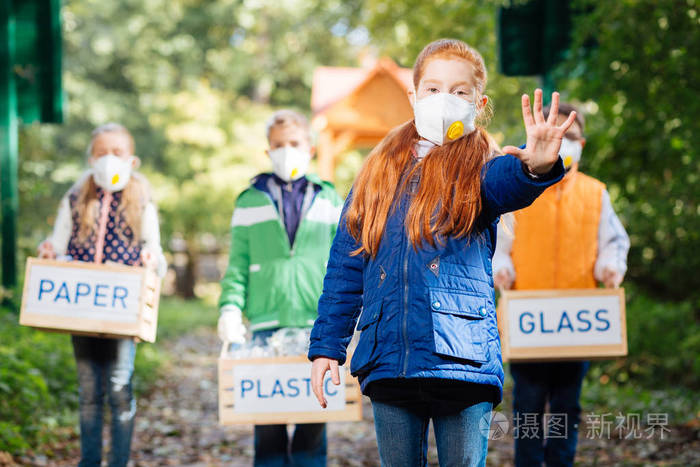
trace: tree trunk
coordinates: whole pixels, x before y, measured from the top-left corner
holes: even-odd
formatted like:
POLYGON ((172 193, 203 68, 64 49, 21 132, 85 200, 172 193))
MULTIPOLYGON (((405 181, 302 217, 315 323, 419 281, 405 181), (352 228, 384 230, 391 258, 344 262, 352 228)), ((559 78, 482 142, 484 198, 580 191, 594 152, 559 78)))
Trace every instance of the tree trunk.
POLYGON ((186 250, 182 254, 186 255, 187 259, 183 267, 176 268, 176 290, 178 295, 183 298, 188 299, 195 298, 195 290, 197 271, 198 254, 195 240, 188 239, 186 242, 186 250))

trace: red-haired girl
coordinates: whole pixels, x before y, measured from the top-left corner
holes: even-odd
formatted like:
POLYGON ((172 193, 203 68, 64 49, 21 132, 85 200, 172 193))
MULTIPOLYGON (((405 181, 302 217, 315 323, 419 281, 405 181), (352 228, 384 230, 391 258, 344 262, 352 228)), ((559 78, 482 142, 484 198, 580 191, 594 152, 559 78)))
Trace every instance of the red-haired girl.
POLYGON ((554 93, 549 119, 542 117, 542 90, 535 90, 534 113, 527 95, 522 96, 522 111, 528 139, 524 148, 504 147, 511 155, 499 156, 491 138, 477 122, 487 109, 486 70, 480 53, 459 40, 439 40, 427 45, 416 59, 413 80, 415 88, 409 93, 414 105, 414 119, 393 130, 370 154, 345 205, 331 252, 308 356, 312 361, 312 387, 322 406, 327 405, 321 386, 327 370, 338 385, 338 365, 345 363, 347 346, 355 328, 362 332, 351 363, 351 372, 358 377, 364 394, 372 400, 380 459, 383 466, 409 466, 426 465, 428 423, 433 420, 440 465, 485 465, 491 408, 501 402, 503 378, 500 344, 497 330, 491 261, 496 239, 496 226, 500 215, 529 205, 544 189, 560 180, 565 172, 558 153, 563 135, 576 117, 572 113, 563 125, 556 125, 558 94, 554 93))

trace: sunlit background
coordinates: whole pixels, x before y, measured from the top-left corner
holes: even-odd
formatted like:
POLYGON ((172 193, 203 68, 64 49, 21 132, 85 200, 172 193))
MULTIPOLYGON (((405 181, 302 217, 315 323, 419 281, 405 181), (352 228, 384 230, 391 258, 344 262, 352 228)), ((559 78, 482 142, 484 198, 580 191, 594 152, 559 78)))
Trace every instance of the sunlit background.
MULTIPOLYGON (((371 68, 385 57, 401 67, 410 68, 419 50, 429 41, 442 37, 460 38, 477 48, 483 55, 490 75, 487 90, 494 112, 488 128, 500 144, 520 144, 525 140, 518 97, 542 84, 538 77, 507 77, 499 73, 498 10, 506 1, 382 0, 64 0, 62 10, 65 110, 65 123, 21 125, 19 143, 19 231, 20 265, 51 231, 59 199, 87 166, 85 152, 92 128, 108 121, 121 122, 133 132, 144 172, 152 184, 161 219, 162 243, 170 264, 165 294, 197 299, 198 306, 213 309, 228 249, 228 229, 235 198, 253 175, 268 169, 264 121, 276 108, 292 107, 312 118, 311 101, 314 72, 319 66, 371 68)), ((599 384, 588 393, 592 399, 630 398, 626 384, 633 380, 648 402, 669 398, 678 401, 679 424, 698 417, 698 403, 653 392, 672 383, 680 394, 700 386, 700 240, 699 82, 700 18, 695 0, 574 1, 585 12, 572 24, 571 46, 550 77, 565 100, 577 104, 585 112, 587 141, 580 169, 607 183, 614 206, 632 239, 627 280, 630 359, 602 364, 590 372, 599 384), (611 393, 604 389, 614 383, 624 389, 611 393)), ((332 174, 340 195, 346 195, 369 147, 359 145, 339 152, 332 174)))

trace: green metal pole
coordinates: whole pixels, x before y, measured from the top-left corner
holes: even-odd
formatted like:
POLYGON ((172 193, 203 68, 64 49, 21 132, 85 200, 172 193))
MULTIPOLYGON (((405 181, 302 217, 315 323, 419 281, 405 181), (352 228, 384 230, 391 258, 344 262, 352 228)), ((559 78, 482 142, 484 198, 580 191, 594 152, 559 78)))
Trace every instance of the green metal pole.
POLYGON ((18 207, 17 166, 18 149, 17 100, 13 69, 15 48, 15 24, 12 6, 12 0, 1 0, 0 5, 0 202, 2 243, 1 247, 2 257, 2 285, 9 288, 16 286, 17 274, 17 265, 16 244, 18 207))

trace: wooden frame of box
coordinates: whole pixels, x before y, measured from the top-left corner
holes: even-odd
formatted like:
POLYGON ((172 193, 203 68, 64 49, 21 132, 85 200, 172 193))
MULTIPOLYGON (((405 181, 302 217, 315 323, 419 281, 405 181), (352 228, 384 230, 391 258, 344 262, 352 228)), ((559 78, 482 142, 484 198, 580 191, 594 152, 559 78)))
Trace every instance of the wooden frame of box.
POLYGON ((43 330, 104 337, 131 337, 154 343, 156 338, 160 285, 160 278, 151 269, 117 264, 100 264, 72 261, 61 261, 33 258, 27 258, 25 279, 19 324, 43 330))
MULTIPOLYGON (((288 356, 249 358, 236 359, 228 356, 226 352, 227 344, 222 349, 218 364, 219 424, 224 425, 247 424, 265 425, 271 424, 318 423, 337 421, 362 421, 362 393, 357 379, 346 373, 344 379, 344 405, 343 409, 334 410, 329 403, 328 409, 322 409, 311 392, 313 406, 307 410, 289 410, 290 405, 286 405, 283 410, 275 410, 272 405, 267 411, 251 411, 241 412, 237 411, 236 396, 237 392, 235 372, 236 368, 272 366, 279 367, 285 364, 304 365, 305 371, 299 378, 309 378, 311 365, 306 356, 288 356)), ((345 367, 340 367, 341 371, 345 371, 345 367)), ((260 396, 260 385, 257 391, 260 396)))
POLYGON ((538 361, 605 359, 619 357, 627 355, 627 338, 624 289, 581 289, 549 290, 501 291, 497 310, 498 326, 501 342, 503 361, 519 362, 538 361), (522 334, 524 317, 528 312, 526 328, 532 334, 539 324, 540 335, 526 336, 532 338, 529 342, 522 336, 518 336, 519 342, 515 342, 514 334, 522 334), (552 325, 551 316, 556 316, 556 309, 560 309, 558 325, 547 328, 545 322, 545 314, 552 325), (591 330, 598 330, 597 335, 583 338, 576 334, 577 331, 589 332, 591 330), (520 311, 518 329, 514 328, 516 321, 510 319, 520 311), (589 309, 597 303, 608 306, 610 310, 601 307, 595 310, 589 309), (554 338, 556 326, 556 333, 561 333, 563 327, 566 332, 554 338), (613 318, 620 318, 611 320, 607 314, 611 309, 613 318), (583 343, 581 339, 592 339, 591 343, 583 343), (538 311, 531 310, 532 306, 538 307, 538 311), (551 345, 540 345, 549 341, 551 345), (565 304, 570 311, 562 308, 565 304))

